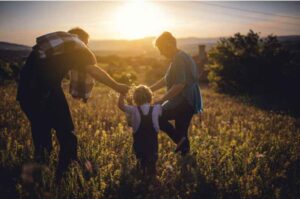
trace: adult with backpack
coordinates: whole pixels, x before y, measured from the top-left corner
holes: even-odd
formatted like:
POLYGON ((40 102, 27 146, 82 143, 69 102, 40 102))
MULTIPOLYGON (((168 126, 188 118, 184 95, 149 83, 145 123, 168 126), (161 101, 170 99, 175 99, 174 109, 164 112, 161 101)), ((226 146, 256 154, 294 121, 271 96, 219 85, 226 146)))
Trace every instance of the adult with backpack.
POLYGON ((17 100, 19 101, 20 105, 30 122, 31 127, 31 131, 34 147, 34 156, 36 161, 44 163, 52 149, 51 129, 55 129, 60 147, 59 158, 56 174, 57 179, 60 180, 63 174, 73 160, 77 160, 77 140, 74 129, 74 125, 71 116, 68 104, 61 86, 61 82, 68 72, 72 71, 70 90, 71 95, 77 98, 81 98, 86 101, 90 94, 93 84, 92 78, 104 84, 118 92, 125 94, 129 88, 127 85, 121 84, 112 79, 105 71, 98 67, 95 55, 91 52, 87 46, 89 35, 82 28, 75 28, 65 32, 56 32, 47 34, 37 38, 35 45, 20 73, 20 78, 18 86, 17 100))

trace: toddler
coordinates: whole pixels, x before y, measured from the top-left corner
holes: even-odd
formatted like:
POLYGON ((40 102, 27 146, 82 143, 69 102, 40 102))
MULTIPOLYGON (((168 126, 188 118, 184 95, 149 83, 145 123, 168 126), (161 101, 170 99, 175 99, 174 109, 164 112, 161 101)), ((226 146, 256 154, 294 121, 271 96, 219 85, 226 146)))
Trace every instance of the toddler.
POLYGON ((120 94, 118 105, 121 110, 127 114, 130 120, 133 131, 133 149, 139 164, 144 174, 149 175, 156 175, 156 163, 158 156, 158 140, 159 122, 159 118, 162 112, 162 109, 160 105, 151 105, 152 98, 152 94, 151 89, 144 85, 140 85, 135 87, 133 93, 133 100, 136 105, 131 105, 125 104, 125 96, 120 94))

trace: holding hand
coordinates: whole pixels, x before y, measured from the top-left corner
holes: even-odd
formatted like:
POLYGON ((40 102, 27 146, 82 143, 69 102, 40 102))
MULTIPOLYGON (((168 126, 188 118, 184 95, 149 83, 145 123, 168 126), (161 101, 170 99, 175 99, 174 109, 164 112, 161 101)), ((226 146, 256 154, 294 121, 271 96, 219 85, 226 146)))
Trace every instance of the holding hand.
POLYGON ((130 88, 128 85, 119 83, 116 89, 116 91, 123 95, 126 95, 127 91, 128 92, 130 88))
POLYGON ((102 83, 108 86, 118 92, 122 94, 126 94, 128 91, 130 87, 127 85, 120 83, 116 82, 110 75, 101 68, 96 65, 88 65, 90 66, 86 66, 86 70, 93 78, 102 83))

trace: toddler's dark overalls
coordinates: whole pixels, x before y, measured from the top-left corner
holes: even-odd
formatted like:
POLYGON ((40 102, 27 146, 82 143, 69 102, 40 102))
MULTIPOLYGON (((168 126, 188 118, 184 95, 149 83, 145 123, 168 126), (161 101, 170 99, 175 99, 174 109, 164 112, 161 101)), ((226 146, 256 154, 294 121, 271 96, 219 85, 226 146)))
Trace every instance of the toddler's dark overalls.
POLYGON ((136 156, 140 164, 144 174, 148 174, 152 175, 156 173, 156 163, 158 156, 158 132, 154 129, 152 118, 153 106, 151 106, 147 115, 144 115, 140 107, 138 105, 138 109, 140 116, 141 120, 140 125, 138 129, 134 134, 133 148, 136 156))

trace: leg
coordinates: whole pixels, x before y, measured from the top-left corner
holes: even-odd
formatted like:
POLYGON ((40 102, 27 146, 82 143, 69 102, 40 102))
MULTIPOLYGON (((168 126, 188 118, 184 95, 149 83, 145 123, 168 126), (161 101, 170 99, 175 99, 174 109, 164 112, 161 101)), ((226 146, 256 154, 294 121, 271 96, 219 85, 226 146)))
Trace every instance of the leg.
POLYGON ((51 126, 50 128, 49 125, 43 125, 44 122, 40 121, 31 121, 31 130, 34 147, 35 148, 34 153, 34 157, 37 162, 44 163, 46 162, 47 158, 50 154, 52 149, 51 126))
POLYGON ((166 133, 172 140, 173 142, 177 144, 178 143, 180 139, 180 135, 176 130, 173 125, 168 121, 171 120, 175 119, 175 117, 174 110, 163 110, 162 116, 159 119, 159 121, 160 129, 166 133))
POLYGON ((49 113, 45 110, 44 110, 36 103, 24 101, 20 101, 20 104, 21 108, 27 117, 30 122, 31 128, 32 137, 34 146, 34 156, 36 161, 41 163, 45 163, 48 155, 50 155, 52 148, 51 126, 51 122, 49 119, 49 113))
POLYGON ((57 174, 56 172, 57 179, 61 179, 62 175, 66 172, 70 164, 73 160, 77 160, 77 138, 73 131, 58 131, 56 132, 58 140, 58 141, 60 145, 59 158, 57 169, 57 174))
POLYGON ((147 176, 152 177, 156 175, 156 161, 153 157, 153 159, 150 159, 146 161, 146 172, 147 176))
POLYGON ((58 89, 52 93, 51 100, 51 115, 54 128, 56 131, 56 133, 60 147, 59 158, 56 176, 58 181, 66 171, 68 167, 73 160, 77 160, 77 138, 74 132, 74 127, 70 112, 69 107, 66 100, 62 90, 58 89))
POLYGON ((193 110, 191 106, 186 103, 181 105, 181 110, 175 119, 175 123, 176 129, 182 135, 179 137, 184 138, 183 141, 177 150, 181 150, 181 153, 184 154, 188 153, 190 149, 189 141, 188 136, 188 130, 191 120, 193 116, 193 110))
POLYGON ((146 159, 145 158, 141 158, 140 161, 140 166, 142 167, 140 167, 142 171, 142 174, 145 175, 146 175, 146 165, 147 167, 146 159))

